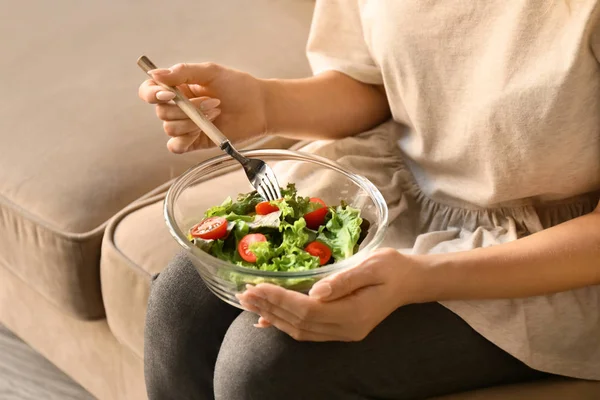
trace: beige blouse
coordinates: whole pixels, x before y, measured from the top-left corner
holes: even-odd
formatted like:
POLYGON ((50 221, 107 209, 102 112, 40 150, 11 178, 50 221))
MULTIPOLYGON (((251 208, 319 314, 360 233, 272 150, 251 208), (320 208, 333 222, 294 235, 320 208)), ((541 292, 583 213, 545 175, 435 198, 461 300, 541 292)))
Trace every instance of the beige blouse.
MULTIPOLYGON (((335 69, 365 83, 384 84, 395 122, 384 125, 363 136, 334 143, 313 144, 313 150, 328 154, 327 146, 338 146, 331 154, 347 154, 342 161, 361 171, 379 185, 388 202, 394 220, 387 243, 417 253, 448 252, 498 244, 519 238, 591 211, 598 202, 600 185, 600 2, 596 0, 420 0, 318 0, 307 50, 315 74, 335 69), (393 139, 398 146, 386 155, 391 161, 376 170, 364 166, 370 155, 375 159, 382 156, 381 144, 393 139)), ((530 298, 447 302, 442 303, 491 341, 534 368, 558 374, 600 380, 600 287, 594 286, 572 291, 530 298)))

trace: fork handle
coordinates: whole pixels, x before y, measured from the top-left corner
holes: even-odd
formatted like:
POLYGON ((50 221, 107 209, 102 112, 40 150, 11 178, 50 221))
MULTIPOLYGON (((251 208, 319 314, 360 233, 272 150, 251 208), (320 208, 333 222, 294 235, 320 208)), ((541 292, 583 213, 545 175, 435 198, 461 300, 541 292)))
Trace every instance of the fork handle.
MULTIPOLYGON (((193 105, 190 101, 180 90, 175 87, 171 87, 161 83, 156 82, 161 86, 167 90, 173 92, 175 95, 174 102, 217 146, 223 150, 228 147, 229 141, 211 121, 193 105)), ((157 68, 155 64, 151 62, 149 58, 145 56, 141 56, 136 63, 151 77, 152 77, 148 72, 157 68)))

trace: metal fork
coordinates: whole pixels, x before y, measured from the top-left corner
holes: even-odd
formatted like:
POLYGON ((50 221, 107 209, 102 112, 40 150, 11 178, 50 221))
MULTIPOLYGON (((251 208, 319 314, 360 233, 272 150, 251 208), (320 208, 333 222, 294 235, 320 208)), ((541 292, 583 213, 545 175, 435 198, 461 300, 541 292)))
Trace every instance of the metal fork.
MULTIPOLYGON (((195 124, 222 150, 239 162, 242 166, 251 184, 264 199, 271 201, 281 198, 280 187, 273 171, 265 162, 259 159, 248 158, 239 153, 230 142, 228 138, 202 113, 198 110, 180 90, 157 82, 160 85, 169 91, 173 92, 176 96, 174 101, 195 124)), ((149 71, 158 68, 145 56, 141 56, 136 63, 150 76, 149 71)))

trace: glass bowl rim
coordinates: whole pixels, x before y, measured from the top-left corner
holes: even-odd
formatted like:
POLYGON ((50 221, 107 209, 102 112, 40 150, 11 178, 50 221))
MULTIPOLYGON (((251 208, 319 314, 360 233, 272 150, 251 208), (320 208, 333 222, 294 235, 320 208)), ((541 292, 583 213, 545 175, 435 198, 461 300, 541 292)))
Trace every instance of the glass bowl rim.
POLYGON ((257 150, 243 150, 239 152, 248 157, 267 157, 274 156, 284 158, 280 161, 303 161, 322 166, 333 170, 344 175, 368 193, 376 206, 379 225, 371 241, 351 257, 327 266, 304 271, 267 271, 257 270, 236 265, 219 259, 205 252, 193 245, 177 225, 174 213, 175 201, 179 192, 186 188, 187 182, 198 170, 207 169, 224 161, 233 159, 227 154, 216 156, 201 162, 191 167, 179 176, 170 187, 164 199, 163 214, 167 226, 171 235, 183 248, 202 261, 216 267, 235 271, 240 273, 259 277, 282 278, 303 278, 321 275, 334 271, 346 269, 358 263, 381 244, 384 238, 388 223, 388 211, 387 204, 381 193, 374 184, 364 177, 348 170, 337 162, 328 159, 311 153, 293 150, 271 149, 259 149, 257 150))

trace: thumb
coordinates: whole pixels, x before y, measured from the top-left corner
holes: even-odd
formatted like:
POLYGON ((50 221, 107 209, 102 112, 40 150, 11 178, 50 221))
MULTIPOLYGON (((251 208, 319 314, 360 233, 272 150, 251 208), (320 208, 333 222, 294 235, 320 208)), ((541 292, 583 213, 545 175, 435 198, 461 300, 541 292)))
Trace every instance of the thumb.
POLYGON ((322 301, 332 301, 346 296, 363 287, 376 285, 382 283, 379 274, 377 272, 377 258, 369 258, 357 266, 326 278, 316 283, 309 292, 309 296, 322 301))
POLYGON ((193 84, 206 85, 216 78, 216 76, 224 69, 220 65, 212 63, 205 63, 193 64, 181 63, 175 65, 168 69, 156 69, 149 72, 155 81, 171 86, 176 86, 184 84, 193 84))

